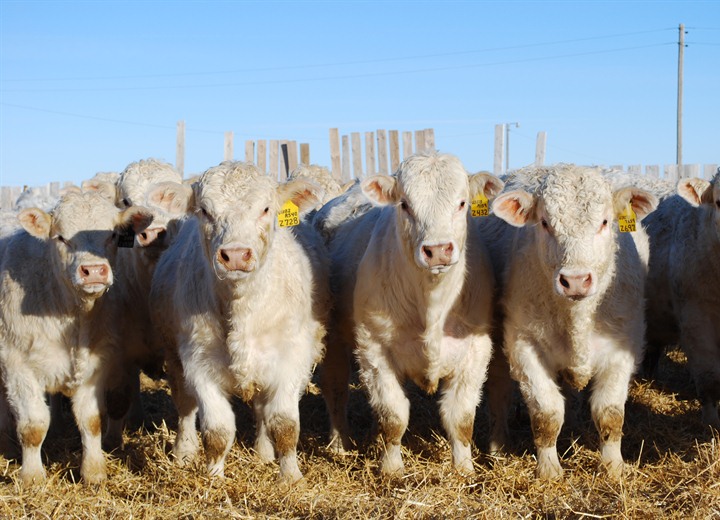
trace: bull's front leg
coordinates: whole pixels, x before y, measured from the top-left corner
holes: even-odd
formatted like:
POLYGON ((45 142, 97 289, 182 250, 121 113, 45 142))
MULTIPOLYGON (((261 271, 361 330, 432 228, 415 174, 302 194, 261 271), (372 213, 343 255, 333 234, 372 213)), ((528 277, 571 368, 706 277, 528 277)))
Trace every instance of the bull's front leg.
POLYGON ((198 373, 192 374, 193 370, 188 370, 188 384, 197 397, 199 410, 202 440, 205 451, 208 472, 210 476, 224 476, 224 468, 225 460, 235 438, 235 416, 228 397, 218 384, 209 373, 198 373))
POLYGON ((366 339, 358 340, 358 350, 357 355, 360 371, 360 378, 368 394, 370 403, 379 424, 380 433, 384 442, 384 451, 381 461, 381 473, 388 475, 402 475, 404 468, 401 452, 401 441, 408 425, 410 409, 410 403, 404 392, 401 382, 379 344, 366 339))
POLYGON ((98 484, 106 480, 106 463, 101 444, 101 435, 102 431, 101 414, 105 398, 103 385, 99 385, 94 378, 79 386, 72 397, 72 409, 80 432, 83 449, 81 468, 81 477, 86 484, 98 484))
POLYGON ((600 437, 601 464, 611 477, 617 478, 622 475, 624 465, 621 450, 621 444, 625 404, 627 399, 629 383, 635 367, 635 359, 627 353, 631 350, 623 348, 616 353, 617 357, 601 367, 594 376, 590 403, 591 413, 600 437))
POLYGON ((534 443, 537 451, 537 461, 536 476, 541 479, 548 480, 562 477, 563 471, 559 461, 557 450, 557 441, 564 419, 564 403, 561 391, 554 379, 555 375, 541 361, 538 354, 538 347, 526 339, 521 339, 506 330, 506 351, 511 369, 511 375, 518 381, 521 392, 529 412, 534 443))
POLYGON ((492 350, 492 346, 489 336, 484 336, 474 341, 472 345, 468 345, 467 354, 460 366, 456 367, 456 371, 443 382, 443 392, 440 402, 440 410, 442 422, 451 444, 453 464, 457 471, 465 475, 470 475, 474 473, 472 458, 472 438, 476 409, 481 397, 481 390, 485 380, 492 350))
POLYGON ((50 411, 45 401, 44 390, 37 382, 35 374, 16 365, 13 370, 6 372, 5 390, 9 408, 15 419, 17 437, 21 447, 22 455, 22 464, 19 474, 20 479, 24 485, 45 481, 45 471, 43 467, 41 456, 41 447, 47 433, 50 422, 50 411))
POLYGON ((273 444, 269 446, 265 445, 263 449, 269 449, 271 457, 273 447, 277 456, 280 472, 280 479, 292 483, 300 480, 303 476, 299 468, 297 458, 297 445, 299 438, 300 425, 299 414, 299 390, 290 377, 282 381, 277 381, 275 388, 269 388, 261 393, 256 399, 262 401, 262 429, 273 444))
POLYGON ((187 390, 181 362, 177 354, 168 346, 166 350, 166 368, 168 381, 171 389, 171 396, 178 414, 178 429, 172 451, 173 456, 177 464, 181 466, 191 461, 196 457, 199 450, 199 444, 196 426, 196 422, 198 406, 196 397, 187 390))
POLYGON ((351 356, 352 346, 334 329, 339 325, 335 324, 329 330, 326 353, 321 365, 321 388, 330 420, 329 447, 335 453, 342 454, 351 449, 352 445, 350 440, 347 416, 347 405, 349 397, 349 384, 351 368, 351 356))

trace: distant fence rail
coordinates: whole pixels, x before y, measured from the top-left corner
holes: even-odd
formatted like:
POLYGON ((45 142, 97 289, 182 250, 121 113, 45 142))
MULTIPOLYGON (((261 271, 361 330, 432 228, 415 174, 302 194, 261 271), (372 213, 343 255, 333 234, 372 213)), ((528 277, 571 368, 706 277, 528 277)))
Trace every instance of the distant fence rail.
MULTIPOLYGON (((329 133, 329 162, 320 161, 316 164, 326 164, 336 178, 342 182, 378 173, 388 174, 394 172, 402 160, 415 153, 435 149, 435 134, 432 128, 409 131, 379 129, 375 131, 340 133, 339 128, 330 128, 329 133)), ((300 163, 311 164, 310 145, 293 140, 245 140, 244 145, 244 160, 255 163, 259 168, 281 181, 300 163)), ((709 179, 717 172, 718 164, 658 165, 610 165, 610 167, 626 171, 633 174, 643 174, 676 182, 681 178, 694 177, 709 179)), ((504 172, 503 159, 506 153, 506 131, 504 125, 495 125, 493 173, 498 175, 504 172)), ((29 186, 2 186, 0 190, 0 210, 12 209, 19 196, 29 186)), ((176 168, 184 175, 185 149, 185 121, 179 121, 177 127, 176 168)), ((46 185, 32 187, 37 193, 48 196, 57 197, 61 189, 73 183, 52 182, 46 185)), ((535 165, 541 165, 545 163, 546 132, 538 132, 536 144, 535 165)), ((224 132, 223 160, 234 160, 234 136, 232 132, 224 132)))

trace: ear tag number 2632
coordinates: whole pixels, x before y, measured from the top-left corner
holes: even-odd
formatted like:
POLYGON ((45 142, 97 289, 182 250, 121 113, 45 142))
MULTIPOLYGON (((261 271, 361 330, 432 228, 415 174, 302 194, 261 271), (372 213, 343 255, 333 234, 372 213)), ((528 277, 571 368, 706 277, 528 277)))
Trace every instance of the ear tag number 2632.
POLYGON ((636 215, 632 208, 630 201, 622 212, 618 213, 618 220, 619 228, 620 232, 636 232, 636 215))
POLYGON ((281 227, 290 227, 298 225, 300 223, 299 210, 298 206, 290 200, 287 200, 280 209, 278 213, 278 225, 281 227))
POLYGON ((487 197, 483 193, 479 193, 471 200, 471 217, 484 217, 489 215, 489 202, 487 197))

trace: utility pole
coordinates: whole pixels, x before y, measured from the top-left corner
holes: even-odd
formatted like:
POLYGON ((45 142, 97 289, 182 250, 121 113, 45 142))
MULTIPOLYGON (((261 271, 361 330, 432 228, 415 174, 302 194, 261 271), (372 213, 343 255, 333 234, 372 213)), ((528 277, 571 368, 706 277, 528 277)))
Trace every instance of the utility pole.
POLYGON ((677 102, 677 150, 676 159, 678 167, 682 165, 682 112, 683 90, 683 68, 685 41, 685 31, 684 24, 679 24, 679 35, 678 68, 678 79, 677 102))
POLYGON ((505 145, 506 159, 505 172, 507 173, 509 170, 509 159, 510 155, 509 140, 509 134, 511 125, 515 125, 516 128, 520 127, 518 122, 513 123, 507 123, 503 126, 505 126, 505 145))

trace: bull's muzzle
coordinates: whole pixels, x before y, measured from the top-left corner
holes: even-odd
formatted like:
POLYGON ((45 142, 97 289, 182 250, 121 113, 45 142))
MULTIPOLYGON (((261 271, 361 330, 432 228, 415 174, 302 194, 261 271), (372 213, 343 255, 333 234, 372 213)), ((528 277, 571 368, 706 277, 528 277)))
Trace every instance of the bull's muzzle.
POLYGON ((231 271, 252 272, 256 266, 256 258, 252 249, 251 248, 237 247, 233 247, 229 248, 220 248, 217 253, 217 260, 226 270, 231 271))

